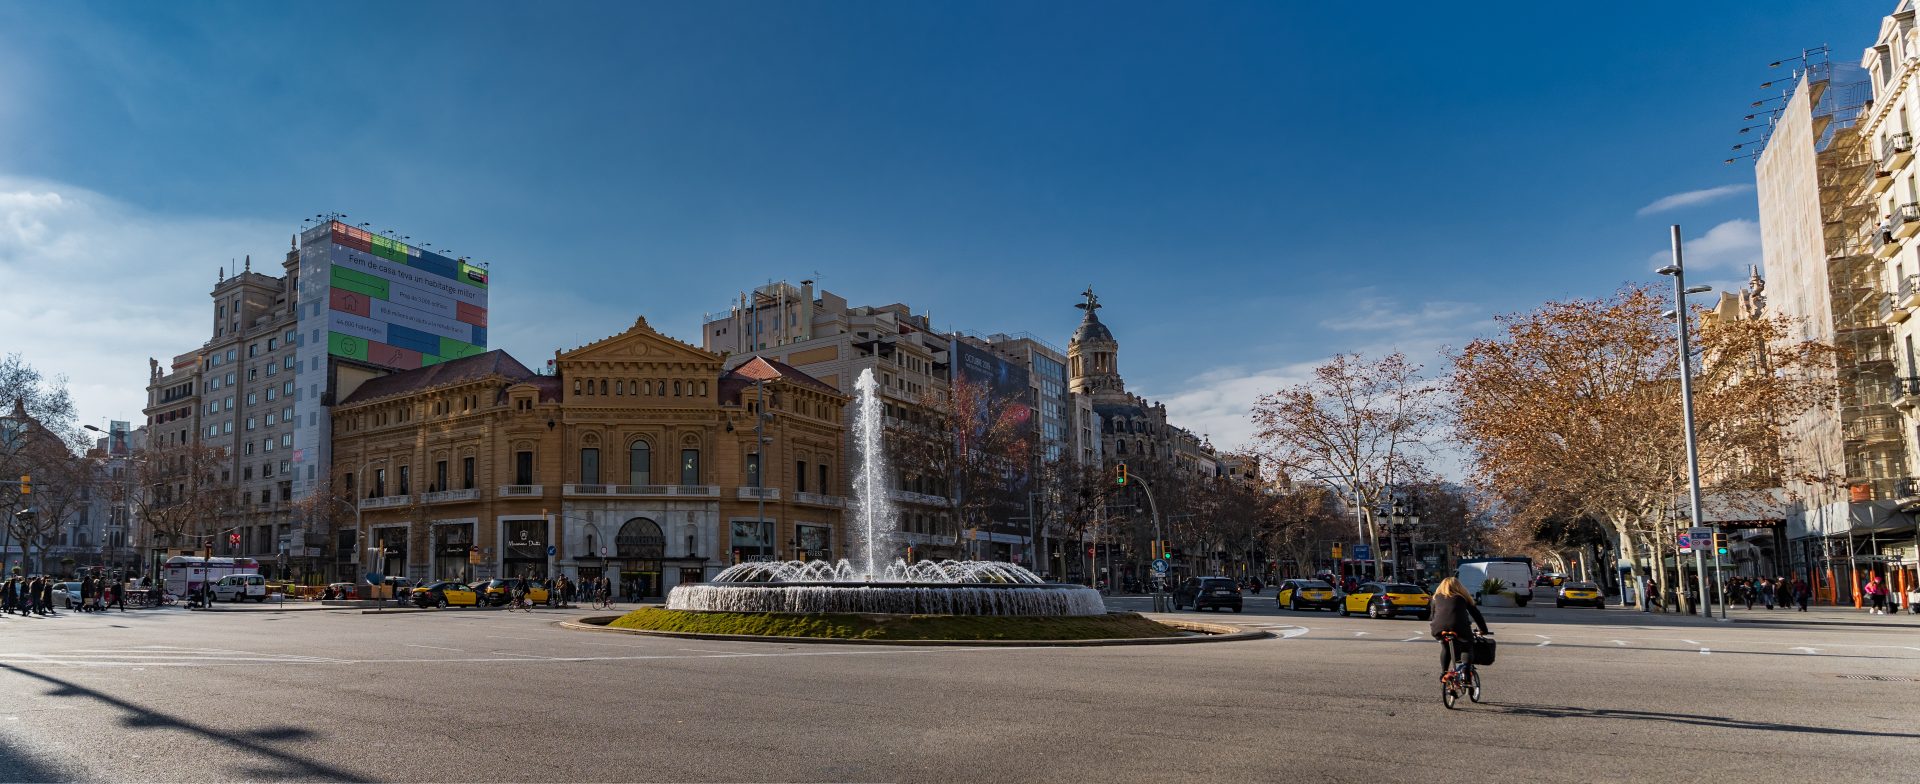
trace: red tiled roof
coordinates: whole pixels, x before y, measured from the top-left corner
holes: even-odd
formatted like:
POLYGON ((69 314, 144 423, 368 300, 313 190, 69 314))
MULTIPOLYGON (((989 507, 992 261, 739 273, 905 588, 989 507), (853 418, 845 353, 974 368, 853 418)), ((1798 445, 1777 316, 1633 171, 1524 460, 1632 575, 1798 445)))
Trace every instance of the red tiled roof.
POLYGON ((824 392, 836 395, 845 395, 841 391, 785 363, 760 357, 755 357, 722 375, 721 388, 724 397, 729 393, 729 381, 737 377, 745 382, 731 387, 735 392, 746 383, 757 381, 773 381, 783 379, 824 392))
MULTIPOLYGON (((403 371, 367 381, 337 405, 345 406, 393 396, 408 394, 431 388, 473 381, 496 376, 515 382, 542 379, 501 349, 448 361, 414 370, 403 371)), ((554 397, 558 396, 558 379, 552 379, 554 397)), ((542 399, 548 397, 543 388, 542 399)))

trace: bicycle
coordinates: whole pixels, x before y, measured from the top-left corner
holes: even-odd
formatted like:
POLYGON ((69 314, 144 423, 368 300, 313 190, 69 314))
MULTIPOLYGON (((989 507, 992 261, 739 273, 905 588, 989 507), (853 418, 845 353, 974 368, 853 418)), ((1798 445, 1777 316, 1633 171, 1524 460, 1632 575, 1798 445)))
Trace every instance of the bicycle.
MULTIPOLYGON (((1472 703, 1482 703, 1482 686, 1475 664, 1473 651, 1471 643, 1466 653, 1449 671, 1442 676, 1442 695, 1443 705, 1448 709, 1455 709, 1459 696, 1464 692, 1472 703)), ((1441 632, 1441 640, 1456 640, 1456 636, 1449 632, 1441 632)))
POLYGON ((592 603, 592 608, 599 610, 609 610, 613 609, 613 603, 611 595, 605 592, 597 592, 592 603))
POLYGON ((505 608, 509 611, 520 610, 531 613, 533 610, 533 604, 529 601, 524 593, 516 593, 509 601, 505 608))

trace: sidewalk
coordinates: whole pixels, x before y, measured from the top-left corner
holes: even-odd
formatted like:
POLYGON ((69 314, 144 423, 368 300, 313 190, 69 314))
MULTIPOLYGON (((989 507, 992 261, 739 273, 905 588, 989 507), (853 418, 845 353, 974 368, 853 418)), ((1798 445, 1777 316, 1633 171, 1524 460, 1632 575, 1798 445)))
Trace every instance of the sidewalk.
MULTIPOLYGON (((1728 608, 1725 621, 1721 620, 1719 607, 1713 607, 1712 622, 1775 625, 1840 626, 1901 628, 1920 628, 1920 616, 1904 611, 1879 615, 1870 614, 1867 610, 1843 606, 1810 606, 1806 612, 1780 608, 1768 610, 1757 603, 1753 610, 1746 610, 1742 604, 1728 608)), ((1636 609, 1610 604, 1609 611, 1624 614, 1631 613, 1640 618, 1653 618, 1663 620, 1705 622, 1700 616, 1669 612, 1642 613, 1636 609)))

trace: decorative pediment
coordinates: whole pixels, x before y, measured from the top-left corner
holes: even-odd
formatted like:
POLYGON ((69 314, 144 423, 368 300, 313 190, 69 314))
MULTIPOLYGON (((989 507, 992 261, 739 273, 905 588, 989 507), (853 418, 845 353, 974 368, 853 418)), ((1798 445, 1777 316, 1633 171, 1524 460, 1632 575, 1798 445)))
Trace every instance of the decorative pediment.
POLYGON ((712 364, 716 373, 721 360, 719 355, 667 336, 651 328, 642 316, 627 331, 556 355, 557 362, 618 362, 629 361, 660 364, 667 363, 712 364))

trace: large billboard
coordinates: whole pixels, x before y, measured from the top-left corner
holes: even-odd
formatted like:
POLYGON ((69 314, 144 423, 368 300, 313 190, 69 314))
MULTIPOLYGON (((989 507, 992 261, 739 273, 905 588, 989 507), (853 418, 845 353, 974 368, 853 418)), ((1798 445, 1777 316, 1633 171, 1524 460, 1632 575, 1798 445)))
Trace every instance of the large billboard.
POLYGON ((303 248, 303 252, 324 253, 328 269, 325 323, 326 354, 398 370, 409 370, 486 351, 488 278, 486 269, 332 220, 326 232, 309 232, 310 242, 320 248, 303 248))

